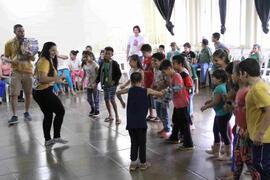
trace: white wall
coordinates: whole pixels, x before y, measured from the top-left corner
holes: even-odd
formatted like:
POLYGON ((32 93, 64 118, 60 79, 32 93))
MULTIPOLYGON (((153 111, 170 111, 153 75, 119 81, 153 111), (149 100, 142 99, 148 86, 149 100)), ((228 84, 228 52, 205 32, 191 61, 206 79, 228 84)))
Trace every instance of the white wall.
POLYGON ((47 41, 54 41, 58 46, 59 51, 66 54, 73 49, 82 51, 86 45, 92 45, 95 52, 99 52, 103 48, 108 45, 113 46, 116 52, 125 51, 128 36, 132 34, 132 27, 137 24, 141 26, 142 30, 144 29, 144 23, 143 6, 142 0, 58 0, 0 0, 0 53, 3 53, 5 42, 13 37, 13 25, 18 23, 23 25, 26 33, 26 37, 32 37, 38 39, 40 44, 40 48, 42 48, 43 43, 47 41))

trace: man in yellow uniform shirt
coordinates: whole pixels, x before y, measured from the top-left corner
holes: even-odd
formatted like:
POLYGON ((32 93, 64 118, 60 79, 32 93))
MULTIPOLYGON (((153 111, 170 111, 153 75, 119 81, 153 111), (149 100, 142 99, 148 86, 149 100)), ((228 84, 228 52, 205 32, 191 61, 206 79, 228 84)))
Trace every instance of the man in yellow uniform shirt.
POLYGON ((253 162, 256 169, 260 174, 262 180, 270 180, 270 86, 266 83, 260 78, 260 67, 258 62, 254 59, 248 58, 239 64, 240 73, 240 77, 243 82, 247 82, 250 86, 250 90, 246 97, 246 114, 247 128, 249 136, 253 143, 252 152, 253 150, 253 162))
POLYGON ((6 58, 5 58, 7 62, 11 63, 12 67, 12 70, 10 86, 11 103, 13 116, 11 118, 8 122, 11 126, 11 124, 15 124, 18 122, 18 118, 16 114, 17 103, 21 88, 23 88, 25 95, 25 108, 24 119, 29 121, 30 119, 31 121, 31 116, 29 113, 29 108, 31 100, 32 88, 32 67, 31 60, 33 60, 33 56, 29 54, 23 54, 22 49, 22 45, 25 35, 23 26, 19 24, 16 24, 13 29, 16 36, 5 44, 5 49, 4 54, 6 58))

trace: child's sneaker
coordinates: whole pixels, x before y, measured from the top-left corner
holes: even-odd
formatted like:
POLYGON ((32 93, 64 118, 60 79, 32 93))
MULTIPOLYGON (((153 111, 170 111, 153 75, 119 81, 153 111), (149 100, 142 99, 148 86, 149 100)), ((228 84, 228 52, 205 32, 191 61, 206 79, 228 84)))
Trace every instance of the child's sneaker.
POLYGON ((164 131, 164 132, 160 134, 160 137, 166 139, 168 139, 170 137, 171 133, 169 132, 164 131))
POLYGON ((92 108, 89 114, 89 117, 94 115, 95 112, 93 108, 92 108))
POLYGON ((55 143, 66 144, 68 143, 68 141, 64 139, 60 138, 55 138, 53 139, 55 143))
POLYGON ((146 163, 141 163, 140 166, 140 170, 145 170, 150 167, 151 167, 151 163, 149 162, 144 162, 146 163))
POLYGON ((165 131, 163 130, 159 131, 156 133, 159 135, 163 133, 165 131))
POLYGON ((44 144, 45 146, 46 147, 52 147, 55 143, 56 142, 52 139, 51 139, 47 141, 46 140, 44 144))
POLYGON ((194 149, 194 146, 187 147, 185 146, 178 146, 177 150, 182 151, 190 151, 194 149))
POLYGON ((98 117, 100 113, 98 112, 100 111, 94 111, 96 112, 92 115, 95 117, 98 117))
POLYGON ((133 161, 130 163, 129 170, 131 171, 135 171, 137 169, 138 165, 136 162, 137 161, 133 161))

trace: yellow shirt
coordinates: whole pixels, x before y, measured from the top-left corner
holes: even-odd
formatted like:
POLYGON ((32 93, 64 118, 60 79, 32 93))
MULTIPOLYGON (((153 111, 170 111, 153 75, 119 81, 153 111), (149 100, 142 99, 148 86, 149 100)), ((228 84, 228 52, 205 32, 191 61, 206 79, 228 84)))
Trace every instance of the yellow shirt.
MULTIPOLYGON (((39 59, 37 65, 36 63, 35 76, 36 76, 41 72, 48 74, 50 70, 50 64, 48 60, 45 58, 43 57, 39 59)), ((54 82, 46 83, 42 83, 38 81, 38 80, 37 78, 36 86, 35 90, 43 90, 49 87, 54 85, 54 82)), ((54 67, 53 65, 54 73, 54 77, 57 76, 57 72, 55 68, 54 67)))
MULTIPOLYGON (((251 140, 253 141, 260 127, 262 119, 264 116, 263 108, 270 106, 270 89, 269 85, 262 81, 252 86, 246 97, 246 115, 247 127, 249 134, 251 140)), ((270 127, 268 127, 263 137, 263 143, 270 143, 270 127)))
POLYGON ((22 55, 21 50, 20 44, 18 40, 15 38, 13 38, 5 44, 5 50, 4 55, 12 60, 17 60, 20 62, 17 64, 12 64, 12 70, 22 73, 27 73, 32 74, 32 68, 31 59, 25 59, 25 56, 22 55))

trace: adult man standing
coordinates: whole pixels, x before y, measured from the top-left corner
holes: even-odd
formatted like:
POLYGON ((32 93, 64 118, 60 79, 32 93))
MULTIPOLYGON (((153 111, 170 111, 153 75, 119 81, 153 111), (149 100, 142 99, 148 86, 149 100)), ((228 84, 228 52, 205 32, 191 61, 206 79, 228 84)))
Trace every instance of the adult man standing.
POLYGON ((10 86, 11 93, 10 91, 11 99, 11 104, 13 116, 11 118, 8 122, 10 125, 18 123, 18 118, 16 114, 17 103, 21 88, 23 88, 25 95, 25 108, 24 119, 29 121, 32 119, 30 114, 28 113, 31 100, 32 88, 32 69, 31 60, 35 60, 32 54, 23 52, 23 50, 22 45, 25 38, 25 34, 23 26, 19 24, 15 24, 13 31, 14 30, 15 37, 7 42, 5 45, 5 49, 4 54, 6 58, 5 58, 7 62, 11 63, 12 67, 12 70, 10 86))

